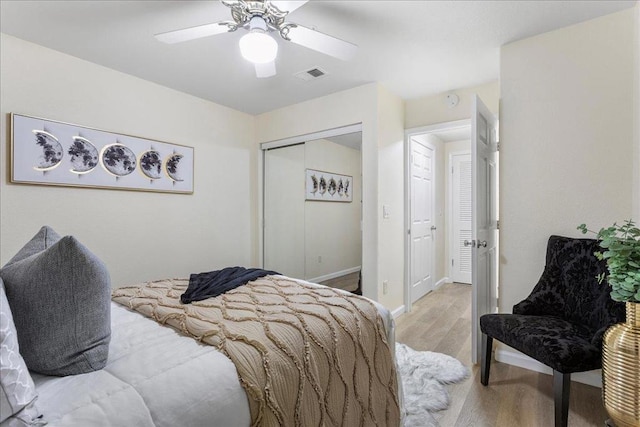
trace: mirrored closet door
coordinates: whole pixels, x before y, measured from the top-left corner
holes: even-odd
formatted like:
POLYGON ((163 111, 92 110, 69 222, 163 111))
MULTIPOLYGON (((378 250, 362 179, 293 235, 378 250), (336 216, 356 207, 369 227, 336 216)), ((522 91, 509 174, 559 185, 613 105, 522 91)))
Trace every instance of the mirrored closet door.
POLYGON ((361 132, 313 140, 266 150, 264 154, 264 268, 277 271, 285 275, 354 291, 357 286, 362 256, 362 242, 361 225, 362 211, 361 146, 361 132))

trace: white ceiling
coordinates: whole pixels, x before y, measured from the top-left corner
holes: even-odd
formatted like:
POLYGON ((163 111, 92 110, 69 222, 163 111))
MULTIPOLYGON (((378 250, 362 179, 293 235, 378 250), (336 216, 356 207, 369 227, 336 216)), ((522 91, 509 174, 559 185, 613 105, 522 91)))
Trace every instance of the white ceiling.
POLYGON ((463 126, 465 127, 451 129, 434 133, 435 136, 445 143, 450 142, 454 142, 467 140, 471 140, 471 126, 463 126))
POLYGON ((362 132, 356 132, 352 133, 339 135, 332 137, 324 138, 330 141, 358 151, 362 150, 361 149, 362 137, 362 132))
POLYGON ((0 1, 0 31, 114 69, 251 114, 257 114, 370 82, 377 81, 404 99, 420 97, 497 80, 499 72, 499 47, 506 43, 632 7, 636 1, 335 1, 313 0, 291 14, 289 20, 357 44, 360 50, 353 60, 344 62, 282 40, 277 61, 278 76, 265 79, 257 79, 252 65, 241 58, 238 47, 242 31, 171 45, 160 43, 152 36, 156 33, 230 19, 229 9, 217 1, 0 1), (315 81, 305 82, 292 75, 313 67, 321 67, 328 75, 315 81))

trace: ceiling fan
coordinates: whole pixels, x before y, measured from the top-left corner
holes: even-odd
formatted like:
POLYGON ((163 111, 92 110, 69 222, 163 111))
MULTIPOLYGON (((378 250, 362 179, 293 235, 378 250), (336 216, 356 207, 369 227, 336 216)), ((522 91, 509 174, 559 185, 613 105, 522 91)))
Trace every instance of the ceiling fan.
POLYGON ((275 60, 279 44, 271 37, 270 33, 278 33, 282 39, 317 51, 342 60, 348 60, 354 56, 357 50, 357 46, 353 44, 303 26, 286 21, 287 15, 302 6, 310 0, 287 1, 271 0, 221 0, 221 3, 230 8, 233 21, 224 21, 156 34, 155 37, 160 41, 171 44, 234 31, 240 28, 249 31, 241 39, 239 43, 242 56, 255 65, 256 75, 260 78, 276 75, 275 60))

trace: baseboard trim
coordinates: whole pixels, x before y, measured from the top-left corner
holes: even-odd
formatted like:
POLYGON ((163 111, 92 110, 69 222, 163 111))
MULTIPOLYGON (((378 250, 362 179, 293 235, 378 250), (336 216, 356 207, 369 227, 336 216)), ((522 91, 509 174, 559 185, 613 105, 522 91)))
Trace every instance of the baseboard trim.
POLYGON ((319 283, 328 280, 343 276, 349 274, 357 272, 361 270, 361 266, 357 266, 352 268, 324 275, 314 278, 310 279, 306 279, 307 281, 315 283, 319 283))
POLYGON ((392 317, 395 319, 401 315, 405 313, 405 305, 401 305, 392 311, 391 312, 392 317))
MULTIPOLYGON (((553 373, 552 369, 545 365, 514 349, 496 349, 495 354, 495 359, 500 362, 550 375, 553 373)), ((595 370, 591 371, 574 373, 571 376, 571 380, 596 387, 601 388, 602 384, 601 370, 595 370)))
POLYGON ((434 290, 438 288, 446 283, 450 283, 450 279, 447 277, 443 277, 439 281, 438 280, 434 286, 434 290))

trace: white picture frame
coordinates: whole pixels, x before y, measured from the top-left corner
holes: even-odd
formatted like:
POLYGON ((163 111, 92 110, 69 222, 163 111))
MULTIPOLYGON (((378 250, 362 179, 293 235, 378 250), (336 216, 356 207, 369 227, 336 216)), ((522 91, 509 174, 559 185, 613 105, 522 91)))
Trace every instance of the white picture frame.
POLYGON ((353 198, 353 176, 345 175, 312 169, 306 169, 306 200, 313 201, 344 202, 352 202, 353 198))
POLYGON ((17 114, 11 114, 11 183, 34 184, 178 193, 192 194, 194 190, 194 148, 187 146, 105 131, 83 126, 17 114))

